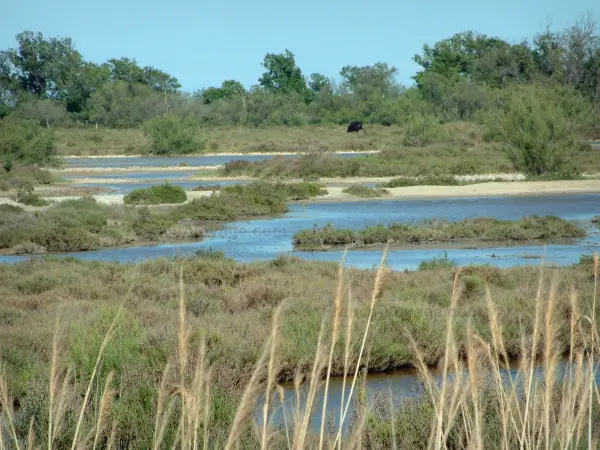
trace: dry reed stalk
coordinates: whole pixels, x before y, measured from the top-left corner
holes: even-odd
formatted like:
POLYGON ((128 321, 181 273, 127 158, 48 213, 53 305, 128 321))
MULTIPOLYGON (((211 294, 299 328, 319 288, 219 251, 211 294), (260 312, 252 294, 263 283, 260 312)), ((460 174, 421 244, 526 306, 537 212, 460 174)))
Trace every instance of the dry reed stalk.
MULTIPOLYGON (((344 363, 342 383, 341 400, 340 405, 344 405, 345 398, 346 382, 349 366, 350 347, 351 341, 353 322, 354 315, 352 299, 351 285, 348 282, 347 289, 348 289, 346 323, 346 333, 344 347, 344 363)), ((344 414, 343 408, 340 408, 340 427, 343 426, 344 414)), ((338 450, 341 450, 341 438, 338 442, 338 450)))
POLYGON ((168 423, 168 419, 172 411, 175 399, 173 397, 165 411, 165 401, 168 397, 167 388, 167 378, 171 367, 168 362, 165 366, 161 380, 161 383, 158 389, 158 394, 155 417, 155 422, 153 440, 153 449, 158 450, 163 440, 165 431, 168 423))
POLYGON ((96 424, 95 435, 92 449, 96 449, 100 438, 104 430, 105 426, 105 420, 109 413, 110 407, 115 393, 114 389, 111 389, 110 387, 114 378, 115 372, 111 370, 108 375, 105 384, 101 398, 100 402, 100 406, 98 415, 96 419, 96 424))
POLYGON ((346 247, 339 266, 338 281, 334 303, 333 327, 326 375, 325 388, 323 400, 321 422, 319 440, 319 450, 321 450, 323 445, 325 423, 326 409, 328 396, 330 376, 334 350, 337 340, 339 328, 341 324, 341 320, 343 281, 344 268, 347 251, 347 247, 346 247))
MULTIPOLYGON (((528 422, 530 408, 531 394, 534 373, 534 363, 537 353, 537 346, 539 331, 539 326, 541 312, 540 309, 542 287, 543 283, 544 268, 543 263, 540 267, 540 277, 535 302, 535 310, 533 336, 533 340, 529 357, 531 358, 531 362, 529 369, 526 373, 527 379, 527 385, 524 416, 522 426, 520 444, 520 449, 523 450, 526 444, 526 432, 534 433, 534 430, 528 429, 529 420, 528 422)), ((532 447, 532 443, 529 443, 528 447, 532 447)), ((522 353, 526 358, 527 353, 522 353)), ((532 434, 529 438, 533 438, 532 434)))
MULTIPOLYGON (((346 405, 342 405, 343 413, 341 423, 342 425, 344 423, 351 401, 361 361, 369 329, 371 323, 376 300, 379 294, 381 286, 381 283, 384 271, 384 265, 387 255, 389 247, 389 242, 385 248, 382 257, 376 276, 371 298, 369 315, 367 321, 360 349, 352 383, 350 389, 350 391, 346 405)), ((334 442, 334 447, 341 438, 342 427, 340 426, 334 442)))
MULTIPOLYGON (((16 450, 20 450, 19 440, 16 432, 14 418, 12 409, 13 407, 9 394, 7 377, 5 368, 0 365, 0 408, 2 415, 0 415, 0 419, 4 415, 9 428, 12 439, 13 439, 16 450)), ((0 422, 0 434, 3 434, 3 431, 0 422)))
MULTIPOLYGON (((265 362, 272 346, 276 344, 271 341, 271 336, 267 341, 262 353, 257 362, 252 375, 243 393, 242 398, 236 412, 232 426, 225 445, 224 450, 230 450, 236 445, 242 430, 243 423, 252 411, 255 397, 260 388, 260 380, 263 375, 265 362)), ((282 314, 276 311, 273 317, 279 321, 282 314)), ((279 328, 280 324, 274 322, 273 327, 279 328)), ((281 309, 281 303, 277 308, 281 309)))
POLYGON ((323 340, 325 332, 326 317, 323 317, 318 338, 316 350, 310 377, 308 394, 305 407, 302 415, 295 418, 296 423, 300 422, 300 427, 294 428, 293 444, 293 448, 299 450, 304 448, 311 413, 318 388, 320 384, 320 375, 325 365, 325 357, 323 340))
POLYGON ((275 381, 278 371, 278 345, 279 341, 278 337, 281 331, 281 317, 280 317, 284 302, 282 302, 274 312, 271 339, 270 354, 267 371, 267 381, 265 391, 265 401, 263 407, 263 417, 264 419, 262 432, 261 449, 266 450, 268 441, 267 433, 268 429, 269 419, 268 413, 275 381))

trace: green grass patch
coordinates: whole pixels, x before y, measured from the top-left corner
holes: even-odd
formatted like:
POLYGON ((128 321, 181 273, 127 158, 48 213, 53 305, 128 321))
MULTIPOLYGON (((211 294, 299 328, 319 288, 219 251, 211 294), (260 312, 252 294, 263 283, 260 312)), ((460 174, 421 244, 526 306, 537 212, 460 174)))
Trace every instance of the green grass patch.
POLYGON ((367 186, 361 185, 352 185, 343 189, 342 192, 348 194, 360 197, 367 198, 379 198, 390 193, 387 190, 382 188, 372 188, 367 186))
POLYGON ((173 204, 179 203, 183 203, 188 199, 184 189, 179 186, 174 186, 166 182, 165 184, 142 189, 135 189, 123 197, 124 204, 139 205, 173 204))
MULTIPOLYGON (((133 264, 49 259, 0 266, 3 300, 0 305, 0 354, 10 394, 21 407, 14 411, 18 435, 27 436, 30 423, 43 424, 47 414, 50 365, 56 317, 60 314, 61 339, 60 368, 72 366, 79 381, 68 385, 65 419, 59 442, 67 441, 72 432, 99 347, 116 311, 124 305, 112 338, 108 343, 92 391, 90 426, 95 427, 95 401, 102 395, 109 371, 114 371, 113 387, 119 396, 107 404, 108 417, 119 419, 115 438, 123 448, 151 448, 161 378, 166 372, 167 401, 176 401, 181 392, 171 388, 180 382, 178 340, 180 310, 180 280, 184 286, 184 300, 181 310, 185 315, 188 348, 186 381, 193 381, 198 348, 205 342, 205 361, 211 365, 210 391, 211 397, 210 448, 223 448, 219 437, 227 437, 243 391, 272 332, 271 322, 280 300, 286 299, 277 336, 278 354, 276 381, 292 380, 297 372, 310 373, 323 319, 329 328, 339 271, 337 263, 311 262, 285 257, 274 261, 239 264, 211 252, 184 259, 160 259, 133 264), (163 371, 168 362, 172 371, 163 371)), ((532 340, 536 307, 539 307, 540 271, 538 267, 499 268, 482 266, 465 266, 457 277, 458 301, 451 303, 455 268, 444 266, 421 271, 383 273, 374 313, 376 332, 369 332, 369 355, 364 370, 376 372, 414 364, 413 339, 426 365, 439 365, 447 352, 446 325, 449 313, 453 314, 455 350, 465 355, 474 331, 485 340, 491 336, 487 288, 494 303, 494 316, 501 325, 504 349, 510 358, 522 356, 522 343, 532 340)), ((577 292, 577 312, 590 310, 593 304, 594 282, 591 268, 583 265, 544 269, 543 297, 551 291, 555 310, 552 346, 559 352, 568 351, 570 345, 582 346, 570 336, 573 289, 577 292)), ((346 269, 343 281, 355 300, 350 310, 349 367, 356 367, 370 306, 375 271, 346 269)), ((394 417, 399 448, 420 448, 429 436, 432 408, 421 400, 417 404, 404 403, 394 417)), ((390 424, 382 420, 369 420, 366 432, 373 448, 390 448, 390 424)), ((331 375, 344 373, 345 350, 343 345, 332 354, 331 375)), ((251 432, 241 448, 261 448, 252 444, 257 437, 251 432)), ((38 425, 37 441, 43 448, 46 427, 38 425)), ((176 435, 178 415, 165 429, 176 435)), ((274 442, 268 448, 287 448, 284 434, 281 447, 274 442)), ((346 314, 344 310, 341 332, 346 336, 346 314)), ((170 448, 176 436, 167 435, 170 448)), ((544 349, 543 335, 538 344, 544 349)))
POLYGON ((392 244, 413 244, 427 242, 448 242, 460 240, 489 241, 524 241, 555 238, 578 237, 586 236, 584 229, 557 216, 542 216, 532 215, 515 221, 484 217, 457 221, 451 221, 436 219, 427 219, 415 224, 407 223, 393 223, 387 226, 381 225, 367 227, 363 230, 337 229, 329 224, 321 228, 316 227, 311 230, 301 230, 294 235, 293 244, 299 248, 315 250, 324 249, 331 246, 352 245, 356 247, 362 247, 384 244, 388 242, 392 244))
POLYGON ((304 200, 326 194, 326 190, 315 184, 306 182, 298 183, 277 183, 255 182, 245 185, 234 185, 221 188, 219 192, 207 197, 197 198, 186 204, 180 206, 175 210, 174 214, 182 218, 191 218, 205 220, 232 220, 255 216, 263 216, 283 213, 287 211, 286 202, 292 200, 304 200))
POLYGON ((458 266, 456 262, 452 259, 448 258, 447 252, 444 252, 444 258, 434 258, 430 260, 424 260, 419 263, 418 269, 419 271, 430 270, 443 270, 456 268, 458 266))

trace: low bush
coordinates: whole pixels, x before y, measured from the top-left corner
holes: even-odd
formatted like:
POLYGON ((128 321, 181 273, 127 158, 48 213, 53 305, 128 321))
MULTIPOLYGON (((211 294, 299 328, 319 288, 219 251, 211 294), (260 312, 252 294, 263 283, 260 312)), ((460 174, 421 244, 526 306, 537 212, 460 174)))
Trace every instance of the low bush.
POLYGON ((23 191, 31 191, 38 185, 46 185, 54 183, 54 177, 51 172, 34 166, 13 165, 9 171, 0 172, 0 191, 8 191, 12 190, 23 191))
POLYGON ((7 161, 22 164, 28 164, 51 165, 57 163, 56 141, 53 132, 49 129, 40 126, 36 121, 28 120, 19 121, 15 120, 0 120, 0 160, 5 162, 5 167, 7 161))
POLYGON ((457 222, 435 219, 428 219, 415 224, 405 223, 393 223, 387 226, 381 225, 367 227, 363 230, 337 229, 329 224, 321 228, 316 227, 311 230, 301 230, 294 235, 293 244, 301 248, 312 249, 320 249, 330 246, 342 245, 365 246, 389 243, 400 244, 410 244, 424 242, 445 242, 457 240, 498 241, 522 241, 566 237, 582 237, 586 235, 584 229, 557 216, 541 216, 532 215, 515 221, 484 217, 472 219, 465 219, 457 222))
POLYGON ((27 205, 39 207, 46 206, 50 204, 50 202, 40 197, 36 194, 32 192, 20 192, 16 198, 16 202, 27 205))
POLYGON ((183 203, 188 200, 185 190, 179 186, 174 186, 166 182, 164 185, 152 186, 148 188, 138 189, 132 191, 123 197, 124 204, 139 205, 172 204, 183 203))
POLYGON ((391 179, 391 180, 383 186, 391 188, 399 187, 416 186, 422 185, 426 186, 441 185, 459 185, 460 183, 454 176, 448 175, 433 175, 429 176, 414 178, 399 177, 391 179))
POLYGON ((188 118, 172 115, 165 115, 147 120, 143 124, 144 133, 151 141, 150 153, 157 155, 188 154, 200 152, 204 149, 205 143, 196 137, 197 128, 196 124, 188 118))
POLYGON ((372 188, 367 186, 361 185, 352 185, 343 189, 342 192, 348 194, 360 197, 369 198, 378 198, 389 194, 388 190, 381 188, 372 188))

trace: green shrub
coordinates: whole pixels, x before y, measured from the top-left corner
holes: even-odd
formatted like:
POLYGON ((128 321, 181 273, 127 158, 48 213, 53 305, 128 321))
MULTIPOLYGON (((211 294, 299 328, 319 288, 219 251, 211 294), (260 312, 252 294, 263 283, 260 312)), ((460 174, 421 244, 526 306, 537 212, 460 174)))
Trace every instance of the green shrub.
POLYGON ((423 147, 429 144, 442 141, 445 135, 444 130, 435 116, 427 114, 420 114, 413 117, 405 126, 405 134, 403 140, 404 145, 411 147, 423 147))
POLYGON ((427 219, 415 224, 407 223, 392 223, 387 226, 379 225, 366 227, 362 230, 338 229, 330 225, 321 228, 316 227, 311 230, 300 230, 293 237, 293 244, 306 249, 319 249, 325 246, 347 245, 364 246, 389 243, 408 244, 424 242, 445 242, 459 240, 501 241, 522 241, 563 237, 585 237, 585 230, 577 225, 556 216, 539 216, 533 215, 514 221, 483 217, 458 221, 451 221, 436 219, 427 219))
POLYGON ((0 123, 0 159, 5 161, 5 169, 8 161, 15 162, 22 164, 31 164, 48 165, 57 163, 56 154, 56 144, 54 135, 51 130, 42 127, 34 121, 25 121, 3 120, 0 123))
POLYGON ((20 192, 16 200, 18 202, 26 205, 39 207, 46 206, 50 204, 50 202, 40 197, 36 194, 32 192, 20 192))
POLYGON ((433 175, 429 176, 416 178, 409 178, 399 177, 391 179, 388 183, 384 186, 390 188, 401 187, 425 185, 427 186, 440 185, 459 185, 460 183, 454 176, 450 175, 433 175))
POLYGON ((196 126, 191 120, 182 118, 174 115, 166 115, 148 120, 143 123, 143 128, 145 135, 151 139, 151 153, 158 155, 181 154, 189 154, 198 152, 204 149, 204 142, 201 142, 196 136, 196 126))
POLYGON ((142 189, 136 189, 124 196, 123 200, 125 204, 140 205, 168 204, 183 203, 188 200, 185 190, 179 186, 174 186, 166 182, 165 184, 142 189))
POLYGON ((34 166, 19 166, 21 165, 12 167, 11 171, 0 173, 0 190, 3 191, 13 190, 24 191, 32 191, 36 185, 43 184, 52 184, 54 181, 54 177, 51 172, 34 166))
POLYGON ((377 198, 390 193, 386 189, 378 188, 372 188, 367 186, 361 185, 352 185, 343 189, 342 192, 352 195, 365 198, 377 198))
MULTIPOLYGON (((579 109, 563 96, 567 95, 562 89, 547 88, 536 85, 515 85, 502 93, 503 108, 486 116, 488 128, 486 137, 505 143, 510 159, 516 170, 521 171, 528 175, 537 176, 550 173, 571 176, 580 172, 580 168, 575 166, 575 154, 582 150, 580 141, 587 121, 586 112, 579 109)), ((574 91, 569 95, 578 96, 574 91)))

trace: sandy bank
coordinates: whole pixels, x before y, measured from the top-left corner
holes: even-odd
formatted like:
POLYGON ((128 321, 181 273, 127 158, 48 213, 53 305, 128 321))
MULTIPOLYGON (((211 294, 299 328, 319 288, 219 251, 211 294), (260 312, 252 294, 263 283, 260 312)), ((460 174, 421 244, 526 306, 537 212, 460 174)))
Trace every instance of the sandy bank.
POLYGON ((507 182, 494 182, 457 186, 416 186, 392 188, 388 188, 390 195, 375 199, 365 199, 342 193, 343 187, 328 187, 329 194, 318 198, 314 201, 342 201, 400 199, 415 199, 438 198, 499 196, 568 194, 583 193, 600 193, 600 179, 591 179, 589 180, 533 181, 507 182))
MULTIPOLYGON (((99 203, 107 205, 112 205, 123 204, 123 194, 95 194, 91 196, 99 203)), ((39 192, 40 197, 52 202, 58 202, 80 198, 86 194, 82 192, 80 195, 62 195, 46 196, 43 192, 39 192)), ((33 207, 14 202, 9 197, 0 197, 0 204, 10 204, 22 207, 26 210, 37 210, 44 209, 47 207, 33 207)), ((213 191, 186 191, 188 202, 194 199, 211 195, 213 191)))
MULTIPOLYGON (((341 192, 344 186, 327 186, 328 194, 310 199, 309 202, 378 201, 376 200, 454 198, 467 197, 554 195, 584 193, 600 193, 600 179, 589 179, 591 180, 553 181, 490 182, 458 186, 416 186, 392 188, 388 188, 390 194, 379 198, 362 198, 341 192)), ((76 188, 71 191, 74 195, 52 195, 51 190, 37 192, 40 196, 54 202, 77 198, 90 193, 82 191, 78 196, 76 188)), ((122 204, 124 194, 92 194, 98 202, 105 204, 122 204)), ((212 195, 213 191, 193 191, 187 190, 188 201, 198 198, 212 195)), ((0 197, 0 203, 17 204, 7 197, 0 197)), ((33 210, 41 208, 25 207, 33 210)))

